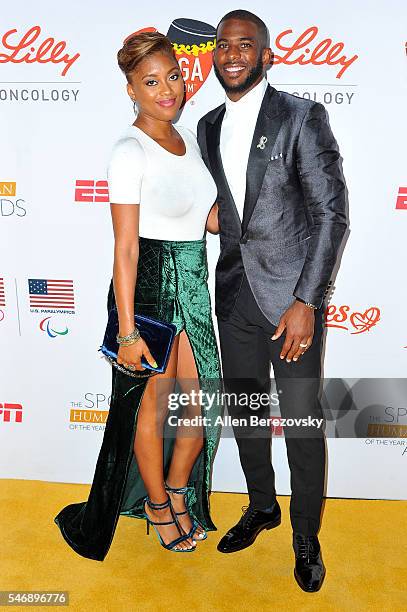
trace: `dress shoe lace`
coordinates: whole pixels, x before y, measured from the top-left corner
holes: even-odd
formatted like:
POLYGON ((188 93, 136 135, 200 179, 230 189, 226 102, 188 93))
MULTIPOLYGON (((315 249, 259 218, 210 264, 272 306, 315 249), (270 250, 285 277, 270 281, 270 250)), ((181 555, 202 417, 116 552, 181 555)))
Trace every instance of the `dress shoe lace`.
POLYGON ((242 510, 243 516, 242 515, 243 524, 244 528, 250 529, 252 525, 253 519, 255 518, 256 514, 256 510, 252 509, 249 504, 249 506, 242 506, 242 510))
POLYGON ((310 537, 306 537, 296 536, 297 552, 298 557, 302 559, 306 559, 308 562, 312 562, 318 556, 318 552, 316 544, 314 538, 310 537))

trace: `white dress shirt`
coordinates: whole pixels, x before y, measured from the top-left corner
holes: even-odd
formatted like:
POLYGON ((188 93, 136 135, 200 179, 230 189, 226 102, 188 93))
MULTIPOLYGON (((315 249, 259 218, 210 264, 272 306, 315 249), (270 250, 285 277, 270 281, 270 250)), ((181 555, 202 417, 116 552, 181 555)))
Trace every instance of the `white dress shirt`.
POLYGON ((263 78, 257 85, 237 101, 232 101, 226 96, 226 109, 221 128, 220 141, 220 151, 222 162, 226 177, 241 220, 242 220, 246 188, 246 176, 248 160, 255 127, 262 102, 268 83, 267 79, 263 78))

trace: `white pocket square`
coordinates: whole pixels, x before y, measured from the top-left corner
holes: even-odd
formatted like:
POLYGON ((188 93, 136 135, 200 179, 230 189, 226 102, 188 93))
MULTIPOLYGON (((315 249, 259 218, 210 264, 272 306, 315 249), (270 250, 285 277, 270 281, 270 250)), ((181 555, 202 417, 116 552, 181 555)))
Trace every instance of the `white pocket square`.
POLYGON ((283 154, 281 151, 279 154, 273 155, 270 157, 270 161, 273 161, 278 159, 283 158, 283 154))

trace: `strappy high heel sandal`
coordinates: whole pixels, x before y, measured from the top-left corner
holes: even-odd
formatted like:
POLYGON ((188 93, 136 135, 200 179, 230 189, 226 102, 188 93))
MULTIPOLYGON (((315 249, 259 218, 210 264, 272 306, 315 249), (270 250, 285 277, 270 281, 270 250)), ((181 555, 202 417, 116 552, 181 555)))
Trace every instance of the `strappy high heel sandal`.
MULTIPOLYGON (((198 539, 202 541, 207 538, 207 533, 196 519, 190 516, 192 523, 192 527, 187 537, 193 537, 198 527, 203 531, 196 534, 194 539, 198 539)), ((185 486, 186 487, 175 488, 169 487, 167 483, 165 483, 165 487, 166 491, 170 492, 175 494, 184 495, 185 504, 186 506, 186 496, 191 487, 185 486)), ((186 511, 176 512, 174 511, 176 516, 188 514, 188 510, 184 510, 186 511)))
POLYGON ((152 525, 156 533, 161 546, 168 550, 175 552, 193 552, 196 547, 188 548, 175 548, 178 544, 188 539, 190 535, 182 535, 167 544, 163 541, 162 537, 156 527, 156 525, 168 525, 175 524, 181 535, 181 529, 177 519, 175 511, 172 507, 169 495, 166 502, 156 504, 151 501, 148 496, 144 500, 144 515, 146 519, 146 526, 147 536, 149 533, 149 526, 152 525), (147 514, 145 508, 145 503, 153 510, 161 510, 166 508, 170 508, 171 514, 173 519, 172 521, 158 522, 152 521, 147 514))

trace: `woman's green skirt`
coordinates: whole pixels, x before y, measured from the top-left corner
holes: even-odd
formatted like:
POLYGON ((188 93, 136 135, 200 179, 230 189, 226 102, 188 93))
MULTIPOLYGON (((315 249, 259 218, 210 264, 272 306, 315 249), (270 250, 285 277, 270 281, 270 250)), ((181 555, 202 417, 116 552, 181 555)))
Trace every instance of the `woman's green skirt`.
MULTIPOLYGON (((189 339, 197 368, 201 398, 213 393, 211 400, 201 405, 204 439, 203 448, 195 463, 190 476, 187 507, 207 531, 216 530, 210 516, 208 499, 213 459, 220 435, 221 398, 220 387, 221 383, 220 362, 212 319, 211 305, 207 282, 208 274, 205 239, 189 241, 164 241, 140 237, 138 269, 135 296, 135 312, 152 316, 176 324, 177 333, 184 329, 189 339)), ((139 407, 149 378, 133 378, 112 367, 112 386, 111 403, 88 501, 69 505, 62 509, 54 519, 67 543, 79 554, 85 557, 102 561, 110 548, 119 515, 143 518, 143 500, 147 493, 139 473, 133 450, 139 407)), ((166 473, 170 464, 175 436, 166 423, 164 439, 164 464, 166 473)), ((111 281, 108 298, 108 312, 116 304, 111 281)))

